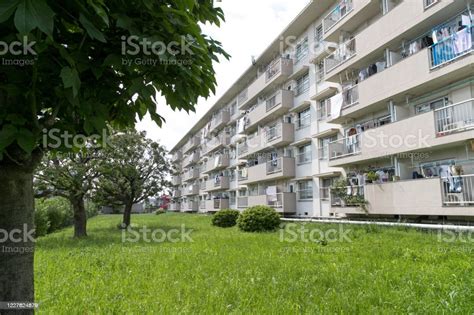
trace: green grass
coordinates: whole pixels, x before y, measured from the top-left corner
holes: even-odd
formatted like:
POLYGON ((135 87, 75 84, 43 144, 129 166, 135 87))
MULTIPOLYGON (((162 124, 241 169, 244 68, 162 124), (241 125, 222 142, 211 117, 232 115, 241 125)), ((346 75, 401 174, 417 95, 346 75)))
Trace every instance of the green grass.
MULTIPOLYGON (((132 222, 152 228, 178 228, 183 224, 189 229, 193 229, 191 236, 194 242, 166 243, 122 243, 121 232, 115 227, 120 221, 120 216, 99 216, 89 221, 89 238, 82 240, 71 239, 72 230, 68 229, 39 239, 35 256, 36 288, 36 299, 40 304, 39 313, 62 314, 162 313, 215 314, 231 313, 257 314, 342 313, 346 314, 451 313, 469 314, 474 310, 474 243, 440 243, 436 234, 412 230, 391 228, 343 226, 351 230, 350 241, 332 242, 281 242, 279 232, 258 234, 244 233, 235 228, 225 229, 212 227, 208 216, 176 214, 158 215, 137 215, 132 217, 132 222)), ((305 226, 326 230, 338 226, 310 224, 305 226)))

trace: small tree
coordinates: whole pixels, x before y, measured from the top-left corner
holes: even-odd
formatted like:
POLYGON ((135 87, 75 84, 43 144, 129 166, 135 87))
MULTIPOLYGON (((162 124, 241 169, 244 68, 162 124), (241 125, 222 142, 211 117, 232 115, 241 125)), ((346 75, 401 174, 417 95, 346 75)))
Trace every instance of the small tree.
POLYGON ((95 192, 96 200, 104 205, 120 206, 124 207, 123 221, 122 228, 126 228, 130 225, 132 208, 134 204, 144 202, 150 197, 155 196, 170 185, 166 179, 171 169, 171 164, 166 157, 167 153, 164 147, 155 142, 146 138, 146 132, 141 132, 129 131, 125 133, 120 133, 112 136, 109 142, 110 146, 105 148, 102 152, 103 158, 100 167, 101 175, 95 192))
POLYGON ((87 216, 84 199, 92 190, 94 182, 99 177, 98 166, 98 151, 94 149, 88 149, 90 150, 77 153, 61 154, 48 154, 43 160, 35 176, 35 185, 38 197, 51 196, 59 196, 68 199, 71 204, 73 210, 74 226, 74 237, 83 237, 87 236, 87 216))

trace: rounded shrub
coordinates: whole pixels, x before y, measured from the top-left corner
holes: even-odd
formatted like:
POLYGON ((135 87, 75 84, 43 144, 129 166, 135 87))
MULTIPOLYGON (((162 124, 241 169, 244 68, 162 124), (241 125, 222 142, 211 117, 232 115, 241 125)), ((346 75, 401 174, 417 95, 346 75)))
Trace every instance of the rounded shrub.
POLYGON ((212 225, 220 227, 231 227, 236 225, 240 214, 239 211, 230 209, 223 209, 214 214, 212 218, 212 225))
POLYGON ((271 231, 275 230, 279 227, 280 223, 280 216, 273 208, 266 206, 255 206, 247 209, 240 215, 237 221, 238 226, 242 231, 249 232, 256 232, 271 231))
POLYGON ((35 211, 35 218, 34 216, 35 224, 35 236, 38 237, 46 235, 50 226, 48 215, 45 209, 39 209, 35 211))
POLYGON ((48 218, 48 219, 50 223, 49 230, 48 228, 48 233, 51 233, 60 229, 65 226, 66 217, 64 211, 62 211, 62 209, 54 207, 50 207, 46 210, 48 218))

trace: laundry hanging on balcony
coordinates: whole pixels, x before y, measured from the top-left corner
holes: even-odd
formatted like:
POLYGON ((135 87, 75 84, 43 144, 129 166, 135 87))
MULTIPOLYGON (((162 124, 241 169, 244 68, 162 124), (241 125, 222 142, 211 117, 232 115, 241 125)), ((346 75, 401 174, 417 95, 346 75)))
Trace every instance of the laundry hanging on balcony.
POLYGON ((330 98, 331 110, 331 118, 333 119, 338 118, 341 114, 343 104, 343 100, 342 93, 339 93, 334 96, 330 98))

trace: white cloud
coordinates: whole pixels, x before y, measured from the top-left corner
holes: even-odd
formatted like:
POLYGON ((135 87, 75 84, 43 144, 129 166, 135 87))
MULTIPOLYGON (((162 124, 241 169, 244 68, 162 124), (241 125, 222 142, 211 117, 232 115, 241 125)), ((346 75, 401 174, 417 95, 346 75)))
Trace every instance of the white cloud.
POLYGON ((220 28, 207 26, 204 28, 204 32, 222 43, 225 50, 232 56, 229 61, 223 60, 215 66, 218 85, 215 95, 206 100, 202 98, 196 107, 196 113, 174 112, 166 104, 164 98, 158 98, 157 112, 167 120, 161 129, 147 117, 137 125, 137 130, 146 130, 149 137, 163 144, 170 150, 212 106, 251 64, 251 56, 259 56, 264 50, 298 14, 307 4, 310 0, 224 0, 219 4, 223 9, 225 14, 226 22, 222 23, 220 28))

